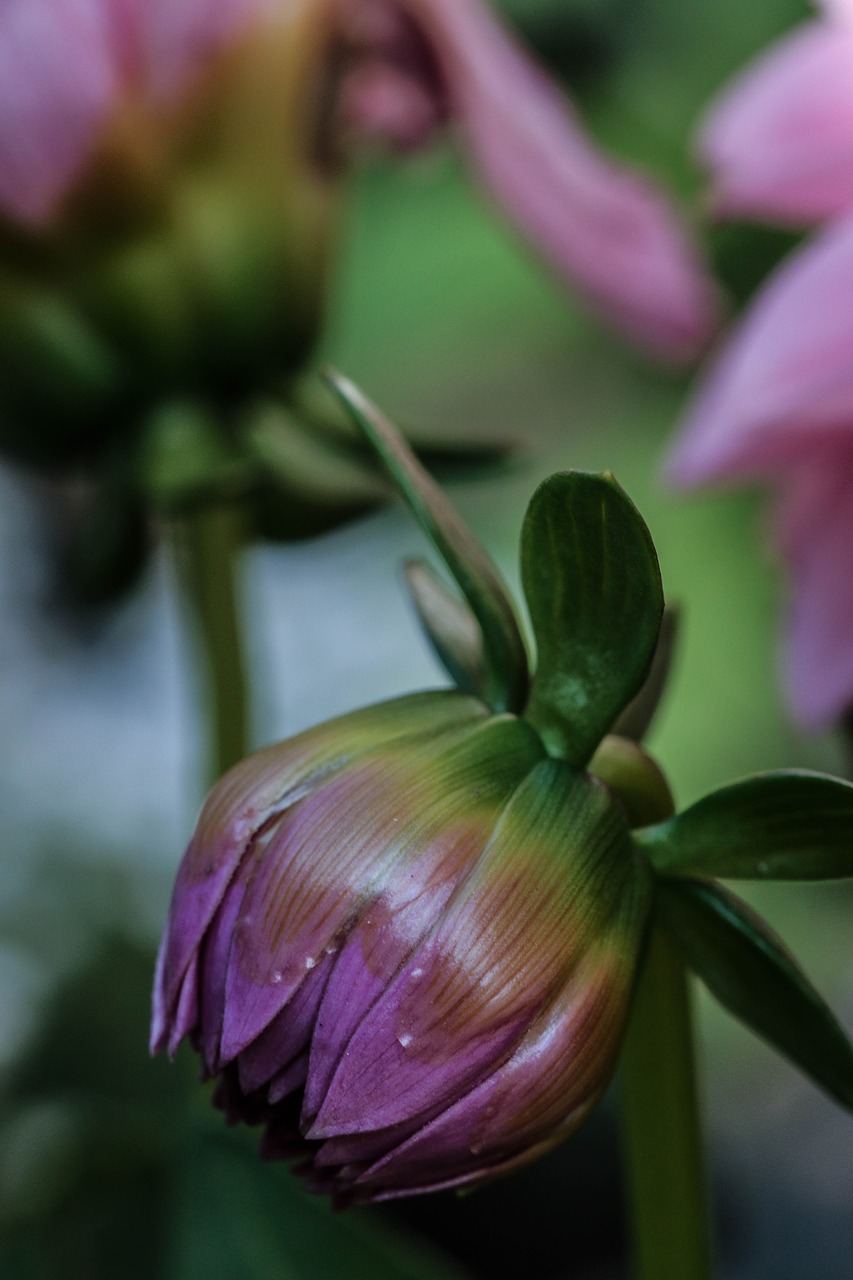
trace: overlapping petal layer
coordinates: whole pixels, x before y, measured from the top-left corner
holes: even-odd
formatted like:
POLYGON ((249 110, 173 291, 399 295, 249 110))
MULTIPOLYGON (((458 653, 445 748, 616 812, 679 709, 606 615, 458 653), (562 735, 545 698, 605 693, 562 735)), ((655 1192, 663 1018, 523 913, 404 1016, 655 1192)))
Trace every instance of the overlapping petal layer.
POLYGON ((268 822, 275 821, 322 780, 338 773, 350 762, 373 747, 423 732, 429 736, 487 715, 486 709, 474 699, 452 693, 415 696, 393 700, 334 720, 276 746, 265 749, 230 771, 207 800, 180 868, 158 960, 151 1047, 156 1051, 164 1046, 167 1022, 171 1018, 188 968, 237 870, 268 822))

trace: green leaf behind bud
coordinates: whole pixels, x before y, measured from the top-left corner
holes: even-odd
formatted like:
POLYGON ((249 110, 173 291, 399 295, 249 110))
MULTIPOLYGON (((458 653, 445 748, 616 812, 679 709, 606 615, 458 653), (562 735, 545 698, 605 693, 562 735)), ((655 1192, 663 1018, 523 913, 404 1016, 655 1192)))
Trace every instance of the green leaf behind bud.
POLYGON ((726 1008, 799 1067, 813 1081, 848 1109, 853 1109, 853 1047, 835 1017, 775 933, 748 905, 718 884, 701 880, 659 880, 656 891, 658 921, 674 938, 686 956, 687 963, 726 1008))
POLYGON ((641 832, 637 838, 654 867, 664 875, 697 874, 728 878, 815 880, 853 876, 853 784, 824 775, 805 771, 782 771, 751 777, 712 793, 672 819, 641 832))

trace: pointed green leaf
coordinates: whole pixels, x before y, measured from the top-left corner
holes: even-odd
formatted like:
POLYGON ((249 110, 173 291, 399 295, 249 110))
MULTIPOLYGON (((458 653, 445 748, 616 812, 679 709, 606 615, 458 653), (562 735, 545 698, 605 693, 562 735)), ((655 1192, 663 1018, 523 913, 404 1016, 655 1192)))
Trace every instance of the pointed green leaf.
POLYGON ((640 743, 648 732, 667 687, 680 631, 680 614, 676 608, 668 607, 664 611, 658 638, 649 672, 638 693, 619 716, 611 731, 615 735, 640 743))
POLYGON ((436 654, 460 690, 484 699, 487 693, 482 634, 476 620, 467 605, 449 590, 426 561, 410 559, 405 566, 405 576, 410 595, 424 631, 436 654))
POLYGON ((659 922, 678 942, 689 965, 725 1007, 799 1067, 812 1080, 847 1108, 853 1109, 853 1048, 831 1011, 774 932, 748 905, 719 885, 707 880, 659 880, 655 893, 659 922))
POLYGON ((353 383, 336 373, 328 373, 329 382, 378 455, 405 501, 435 546, 458 585, 482 631, 486 678, 487 702, 496 711, 519 711, 525 704, 529 684, 525 647, 510 598, 494 565, 440 489, 412 453, 399 433, 353 383))
POLYGON ((537 665, 527 714, 552 752, 582 767, 644 682, 654 654, 663 610, 662 586, 656 554, 649 531, 633 504, 612 477, 576 472, 554 474, 540 486, 529 505, 522 534, 522 578, 537 644, 537 665))
POLYGON ((637 839, 656 869, 665 874, 702 874, 716 877, 813 880, 853 876, 853 784, 824 775, 805 771, 784 771, 750 777, 710 794, 674 818, 638 833, 637 839))

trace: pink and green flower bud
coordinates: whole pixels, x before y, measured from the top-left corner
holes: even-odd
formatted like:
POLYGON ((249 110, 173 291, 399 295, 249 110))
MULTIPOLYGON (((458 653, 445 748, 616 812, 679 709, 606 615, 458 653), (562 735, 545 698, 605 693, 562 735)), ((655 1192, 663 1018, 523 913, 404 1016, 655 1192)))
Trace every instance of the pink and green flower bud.
MULTIPOLYGON (((301 365, 317 331, 324 299, 328 259, 335 228, 339 183, 317 147, 329 41, 330 14, 313 0, 295 0, 285 5, 233 0, 219 21, 200 11, 129 14, 120 40, 103 19, 84 41, 83 53, 92 61, 89 116, 80 120, 80 94, 61 44, 60 13, 53 5, 43 23, 63 82, 43 84, 40 120, 68 156, 63 167, 55 155, 41 186, 30 173, 17 198, 0 183, 0 444, 26 460, 59 464, 90 453, 118 429, 134 428, 149 406, 169 398, 196 397, 228 404, 281 378, 301 365), (62 117, 63 91, 71 104, 62 117)), ((7 152, 17 138, 3 133, 1 152, 7 152)), ((3 28, 2 54, 15 35, 3 28)))
POLYGON ((473 696, 444 691, 407 697, 351 714, 249 758, 221 780, 207 801, 179 873, 155 982, 152 1049, 175 1048, 187 1036, 200 1053, 206 1074, 220 1077, 215 1098, 232 1118, 265 1125, 264 1152, 271 1157, 300 1158, 310 1185, 342 1201, 377 1199, 482 1181, 536 1156, 572 1131, 595 1103, 609 1080, 620 1042, 650 898, 650 871, 635 852, 621 808, 602 782, 548 755, 536 730, 512 714, 494 715, 473 696))

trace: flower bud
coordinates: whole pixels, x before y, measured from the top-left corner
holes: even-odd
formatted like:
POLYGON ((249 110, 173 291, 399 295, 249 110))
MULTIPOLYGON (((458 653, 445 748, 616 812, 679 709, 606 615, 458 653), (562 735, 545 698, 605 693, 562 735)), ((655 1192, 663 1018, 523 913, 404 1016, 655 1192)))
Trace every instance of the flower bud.
POLYGON ((155 982, 152 1048, 174 1050, 187 1035, 201 1054, 206 1074, 220 1077, 215 1098, 232 1119, 265 1125, 263 1149, 269 1157, 300 1157, 310 1185, 345 1204, 483 1181, 536 1156, 572 1131, 603 1093, 616 1059, 649 901, 649 870, 636 856, 620 806, 598 780, 547 754, 538 733, 521 718, 492 714, 476 699, 456 691, 406 697, 345 716, 250 757, 218 783, 205 805, 178 876, 155 982))
MULTIPOLYGON (((85 99, 63 39, 62 10, 50 4, 42 21, 56 66, 35 66, 31 89, 24 85, 22 70, 7 89, 9 124, 0 133, 0 153, 14 172, 28 110, 38 103, 32 151, 45 162, 23 170, 15 187, 0 177, 0 447, 28 461, 60 465, 91 454, 118 429, 132 430, 153 404, 180 397, 227 405, 282 378, 301 364, 319 326, 338 185, 315 146, 322 107, 330 22, 326 7, 309 0, 273 5, 251 0, 222 7, 222 17, 161 5, 128 17, 122 40, 99 25, 75 31, 83 47, 76 53, 95 61, 85 99)), ((0 64, 13 46, 16 33, 0 27, 0 64)), ((20 57, 36 60, 35 37, 31 31, 20 57)))

